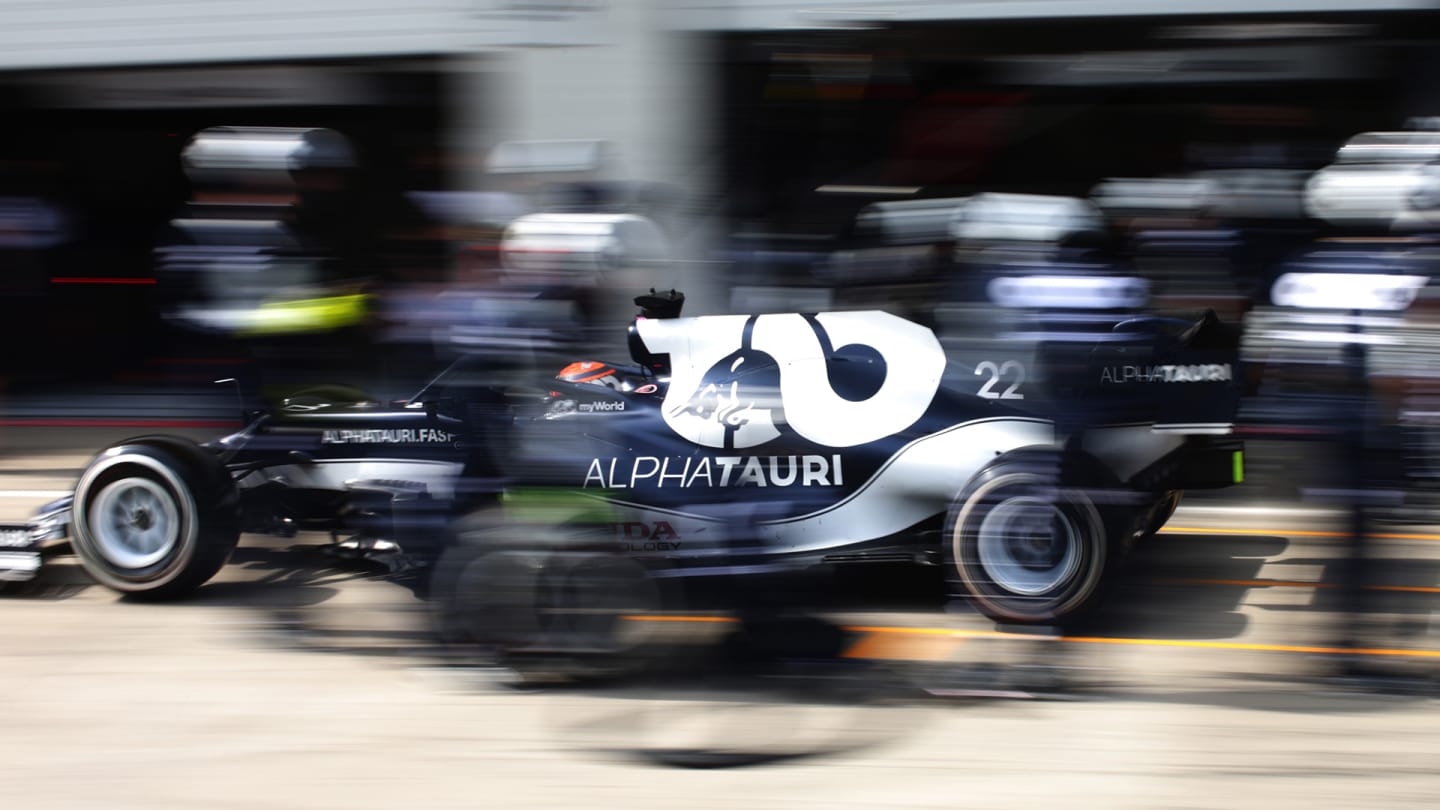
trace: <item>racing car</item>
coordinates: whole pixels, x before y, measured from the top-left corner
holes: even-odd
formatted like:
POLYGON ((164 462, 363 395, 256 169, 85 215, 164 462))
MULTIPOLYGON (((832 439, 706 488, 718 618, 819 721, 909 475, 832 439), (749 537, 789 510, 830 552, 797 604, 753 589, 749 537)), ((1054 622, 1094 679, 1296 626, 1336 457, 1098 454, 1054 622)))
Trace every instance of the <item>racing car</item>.
MULTIPOLYGON (((1236 405, 1236 337, 1212 316, 1182 319, 1115 310, 1078 320, 1073 312, 1035 321, 1029 339, 1003 343, 1010 355, 956 358, 927 327, 879 310, 682 317, 683 294, 650 292, 627 330, 628 362, 581 361, 528 385, 496 386, 485 357, 463 357, 411 398, 389 404, 340 386, 297 393, 237 432, 200 445, 171 436, 140 436, 103 449, 82 473, 71 497, 45 507, 28 525, 6 527, 0 565, 12 579, 34 575, 42 542, 65 535, 88 572, 101 584, 141 599, 177 599, 202 586, 222 568, 243 533, 282 535, 321 529, 358 552, 401 556, 420 566, 444 550, 451 521, 531 487, 562 491, 601 508, 584 519, 602 530, 609 553, 656 568, 703 569, 732 552, 738 534, 760 558, 818 565, 905 561, 943 565, 955 590, 989 618, 1010 623, 1054 623, 1082 615, 1097 604, 1127 547, 1165 523, 1184 489, 1226 487, 1241 479, 1241 446, 1227 435, 1236 405)), ((1094 292, 1093 279, 1007 279, 997 290, 1011 299, 1031 285, 1063 304, 1067 285, 1094 292)))

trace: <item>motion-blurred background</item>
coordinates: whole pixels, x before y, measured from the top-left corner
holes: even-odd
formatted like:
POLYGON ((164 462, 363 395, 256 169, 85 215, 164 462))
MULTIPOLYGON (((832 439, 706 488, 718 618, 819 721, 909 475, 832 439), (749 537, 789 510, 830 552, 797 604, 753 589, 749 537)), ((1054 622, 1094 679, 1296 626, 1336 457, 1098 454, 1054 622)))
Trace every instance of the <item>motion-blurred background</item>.
MULTIPOLYGON (((192 361, 303 333, 371 343, 419 338, 411 327, 441 319, 433 294, 501 283, 500 236, 517 215, 539 211, 636 213, 658 222, 673 260, 633 281, 688 290, 692 313, 849 303, 862 296, 900 305, 966 296, 954 277, 950 206, 931 219, 893 203, 1001 192, 1071 195, 1100 204, 1114 248, 1159 280, 1160 303, 1205 301, 1234 317, 1262 298, 1278 264, 1328 227, 1303 200, 1306 182, 1360 132, 1430 130, 1437 72, 1436 19, 1426 2, 1313 3, 951 2, 606 2, 273 2, 103 3, 67 1, 0 4, 0 248, 3 252, 4 375, 16 396, 34 382, 182 382, 192 361), (291 302, 289 315, 244 313, 291 302)), ((1394 212, 1381 212, 1368 235, 1394 235, 1394 212)), ((624 304, 597 310, 620 325, 630 313, 624 304)), ((1340 194, 1370 194, 1394 172, 1364 188, 1351 182, 1340 194)), ((1422 148, 1401 158, 1421 166, 1436 156, 1422 148)), ((395 360, 383 374, 399 375, 416 360, 395 360)))
MULTIPOLYGON (((197 2, 117 4, 65 0, 0 5, 0 241, 0 417, 8 426, 236 420, 234 391, 210 381, 237 377, 252 401, 298 385, 343 382, 397 398, 412 392, 452 350, 496 340, 495 292, 560 288, 575 307, 528 336, 620 335, 637 289, 677 287, 688 292, 690 313, 883 306, 963 336, 984 287, 973 280, 976 234, 955 227, 958 202, 983 191, 1074 196, 1101 222, 1081 228, 1110 263, 1150 278, 1156 307, 1205 307, 1280 329, 1264 311, 1271 281, 1325 239, 1354 267, 1427 272, 1440 130, 1431 88, 1440 71, 1436 14, 1428 2, 885 2, 562 2, 197 2), (659 228, 642 236, 568 233, 562 223, 504 244, 507 225, 533 212, 637 214, 659 228)), ((1422 424, 1432 410, 1422 380, 1431 361, 1424 295, 1406 320, 1381 326, 1396 348, 1375 358, 1392 395, 1391 424, 1422 424)), ((1002 241, 1047 242, 1075 234, 1046 208, 1016 214, 1041 226, 1001 233, 1002 241)), ((1292 422, 1294 411, 1253 405, 1254 422, 1292 422)), ((1274 359, 1265 330, 1253 329, 1251 359, 1274 359)), ((1251 478, 1292 494, 1283 475, 1251 478)))

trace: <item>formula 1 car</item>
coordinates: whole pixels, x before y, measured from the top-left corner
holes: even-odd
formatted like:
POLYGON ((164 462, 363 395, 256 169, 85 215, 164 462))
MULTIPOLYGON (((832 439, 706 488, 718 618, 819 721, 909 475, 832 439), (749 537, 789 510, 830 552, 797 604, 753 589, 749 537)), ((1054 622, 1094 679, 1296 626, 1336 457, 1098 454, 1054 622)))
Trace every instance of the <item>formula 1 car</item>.
POLYGON ((26 527, 9 527, 11 572, 34 569, 21 559, 46 538, 67 535, 88 572, 111 589, 149 599, 182 597, 216 575, 244 532, 292 535, 301 530, 328 530, 358 550, 433 560, 451 536, 447 522, 523 490, 559 490, 598 507, 586 518, 608 552, 652 567, 702 569, 730 556, 742 538, 749 556, 817 564, 911 561, 944 565, 955 588, 987 616, 1010 623, 1059 622, 1096 605, 1127 546, 1165 523, 1183 489, 1228 486, 1239 479, 1240 447, 1226 436, 1235 408, 1235 337, 1210 316, 1187 320, 1108 312, 1077 331, 1075 317, 1038 321, 1030 341, 1009 340, 984 359, 950 357, 930 329, 881 311, 679 317, 684 295, 651 293, 628 329, 629 363, 579 362, 530 386, 496 386, 490 357, 463 358, 406 402, 386 404, 341 387, 296 394, 237 433, 200 445, 164 435, 128 439, 102 451, 81 475, 72 498, 53 504, 26 527))

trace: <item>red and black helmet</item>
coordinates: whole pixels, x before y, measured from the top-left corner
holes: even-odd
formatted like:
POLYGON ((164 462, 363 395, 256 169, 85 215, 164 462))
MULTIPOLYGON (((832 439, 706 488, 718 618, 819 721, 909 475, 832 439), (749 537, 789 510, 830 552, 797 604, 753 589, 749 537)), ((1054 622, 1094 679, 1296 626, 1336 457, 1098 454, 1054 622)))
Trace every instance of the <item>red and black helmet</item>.
POLYGON ((624 384, 620 372, 612 366, 606 363, 597 361, 578 361, 565 366, 557 375, 557 379, 571 383, 587 383, 606 386, 615 390, 624 390, 624 384))

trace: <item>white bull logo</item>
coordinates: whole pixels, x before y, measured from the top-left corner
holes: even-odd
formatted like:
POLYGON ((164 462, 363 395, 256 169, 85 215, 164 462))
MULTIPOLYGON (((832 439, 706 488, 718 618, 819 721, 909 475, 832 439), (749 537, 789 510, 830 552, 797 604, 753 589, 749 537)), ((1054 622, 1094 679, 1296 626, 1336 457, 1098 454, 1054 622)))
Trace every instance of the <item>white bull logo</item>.
POLYGON ((670 355, 672 377, 661 411, 668 425, 679 435, 701 446, 731 449, 751 448, 778 438, 784 424, 801 437, 818 445, 838 448, 865 444, 901 432, 920 418, 937 392, 947 360, 937 339, 927 328, 882 311, 815 314, 785 314, 641 320, 638 331, 649 352, 670 355), (861 372, 881 378, 878 386, 860 391, 836 389, 846 378, 861 372), (841 368, 846 358, 860 358, 871 367, 848 372, 841 368))

